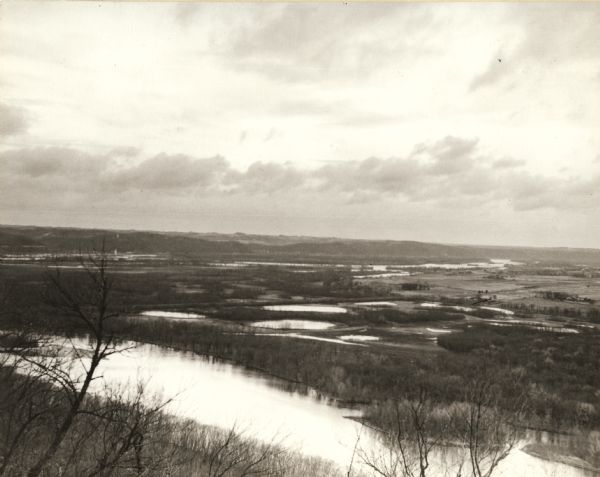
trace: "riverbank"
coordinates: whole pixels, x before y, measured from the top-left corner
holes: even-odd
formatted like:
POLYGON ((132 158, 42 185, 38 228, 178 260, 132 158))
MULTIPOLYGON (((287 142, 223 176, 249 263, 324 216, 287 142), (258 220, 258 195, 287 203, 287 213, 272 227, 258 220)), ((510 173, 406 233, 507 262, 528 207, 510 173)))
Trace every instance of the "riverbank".
POLYGON ((600 474, 600 468, 594 466, 582 458, 568 454, 568 450, 561 446, 552 444, 536 443, 530 443, 523 447, 522 451, 530 455, 550 462, 559 463, 590 472, 600 474))
MULTIPOLYGON (((285 380, 293 385, 313 389, 322 397, 336 400, 341 403, 368 407, 396 396, 412 397, 418 389, 426 389, 430 398, 448 403, 464 400, 464 391, 485 370, 498 386, 503 405, 510 409, 513 397, 522 393, 523 387, 531 389, 526 426, 557 431, 570 427, 597 428, 597 412, 581 413, 575 411, 584 405, 574 394, 572 374, 567 373, 567 361, 557 358, 561 349, 566 357, 579 347, 597 357, 594 346, 596 335, 577 335, 566 341, 552 333, 520 328, 502 328, 470 325, 438 339, 440 345, 450 341, 457 350, 431 353, 426 349, 414 349, 397 346, 368 346, 359 348, 310 340, 290 340, 248 332, 228 333, 213 324, 160 321, 130 323, 125 320, 115 326, 116 334, 121 337, 168 346, 206 356, 213 356, 285 380), (556 389, 547 386, 548 373, 535 372, 539 367, 556 366, 556 389), (541 359, 548 346, 556 347, 554 364, 548 364, 541 359), (568 399, 558 399, 556 394, 564 389, 568 399), (532 345, 535 351, 535 362, 530 362, 532 345)), ((590 365, 585 364, 585 374, 595 381, 590 365)))
MULTIPOLYGON (((335 477, 342 476, 341 469, 334 463, 318 457, 304 455, 286 446, 273 434, 270 439, 260 439, 243 427, 234 425, 221 427, 198 421, 178 412, 168 387, 163 390, 164 378, 157 383, 139 381, 140 376, 136 376, 137 386, 130 382, 131 372, 125 365, 130 358, 118 352, 102 364, 101 379, 91 388, 64 439, 45 467, 49 474, 76 477, 83 475, 131 475, 122 472, 133 466, 132 471, 151 477, 162 477, 217 476, 265 475, 335 477), (124 372, 123 379, 115 379, 115 373, 124 372)), ((56 430, 53 423, 69 412, 69 400, 58 381, 53 381, 54 372, 37 372, 50 356, 47 348, 43 356, 30 349, 24 360, 19 360, 18 354, 0 355, 0 438, 9 446, 0 446, 0 475, 24 475, 34 464, 35 456, 41 454, 54 437, 56 430)), ((77 372, 69 366, 68 354, 78 358, 87 341, 74 339, 61 343, 53 341, 52 346, 70 373, 77 372)), ((139 359, 145 362, 146 355, 140 354, 139 359)))
MULTIPOLYGON (((140 379, 153 376, 147 383, 150 394, 166 392, 168 396, 174 395, 180 408, 164 409, 167 417, 173 410, 176 420, 171 422, 184 423, 192 419, 204 423, 197 426, 198 432, 206 428, 222 428, 216 435, 221 437, 236 424, 237 416, 245 416, 254 424, 244 430, 254 439, 234 438, 242 448, 254 448, 250 445, 275 444, 272 451, 285 452, 289 461, 304 469, 309 465, 316 467, 308 473, 282 473, 289 476, 310 475, 340 475, 340 470, 331 463, 292 451, 295 442, 287 443, 283 448, 277 445, 275 428, 264 428, 270 424, 288 422, 295 433, 303 425, 306 432, 303 443, 298 442, 298 448, 311 454, 311 447, 327 456, 335 455, 337 451, 328 446, 337 442, 339 437, 333 434, 324 441, 320 440, 332 425, 331 417, 326 414, 336 408, 329 403, 318 404, 319 400, 310 395, 301 398, 297 393, 267 378, 261 373, 253 373, 220 361, 202 357, 192 352, 184 352, 157 345, 140 344, 125 353, 112 356, 100 372, 107 382, 120 389, 133 378, 140 379), (215 416, 233 421, 210 422, 215 416), (327 470, 321 473, 319 465, 328 465, 327 470), (291 407, 281 406, 287 400, 291 407), (234 389, 228 382, 235 383, 234 389), (245 387, 238 386, 246 381, 245 387)), ((374 426, 367 423, 360 416, 349 414, 344 410, 334 412, 338 423, 345 429, 340 433, 346 437, 345 454, 338 454, 338 462, 350 462, 350 452, 355 442, 354 427, 343 425, 344 421, 355 421, 374 431, 374 426)), ((88 341, 74 339, 67 344, 79 350, 86 348, 88 341)), ((554 460, 546 453, 546 460, 571 467, 572 460, 554 460)), ((195 458, 199 459, 209 451, 202 450, 195 458)), ((190 446, 188 437, 187 448, 195 451, 197 444, 190 446)), ((513 469, 516 464, 513 458, 508 468, 513 469)), ((163 433, 162 442, 171 442, 163 433)), ((368 434, 362 431, 362 444, 368 434)), ((211 475, 191 472, 186 475, 211 475)), ((536 458, 540 457, 534 453, 527 453, 536 458)), ((519 456, 525 452, 517 452, 515 456, 519 456)), ((463 450, 465 446, 454 446, 463 450)), ((521 475, 513 473, 499 475, 521 475)), ((562 473, 559 475, 579 475, 562 473)))
MULTIPOLYGON (((363 417, 355 415, 348 415, 342 414, 343 418, 354 421, 376 433, 381 433, 383 429, 377 426, 370 420, 368 420, 363 417)), ((545 460, 554 464, 563 464, 566 466, 571 467, 570 461, 566 459, 553 459, 550 453, 547 453, 545 460)), ((448 446, 443 444, 444 447, 454 447, 458 449, 465 449, 464 443, 462 444, 455 442, 448 446)), ((520 448, 520 451, 516 453, 519 455, 526 453, 532 457, 539 458, 536 454, 527 452, 527 448, 520 448)), ((286 389, 286 393, 294 393, 293 389, 286 389)), ((318 398, 318 396, 310 393, 308 397, 318 398)), ((352 439, 348 439, 348 448, 351 444, 352 439)), ((529 466, 534 466, 531 462, 527 461, 529 466)), ((335 404, 332 399, 328 404, 335 404)), ((562 475, 578 475, 576 474, 559 474, 562 475)), ((346 431, 346 435, 347 435, 353 431, 346 431)), ((231 412, 233 412, 234 407, 231 407, 231 412)), ((500 474, 503 475, 513 475, 511 474, 500 474)), ((273 408, 272 412, 276 412, 273 408)), ((567 438, 570 436, 565 436, 563 437, 567 438)), ((522 456, 520 460, 524 460, 522 456)), ((522 444, 516 447, 522 446, 522 444)), ((577 466, 576 468, 582 468, 577 466)))

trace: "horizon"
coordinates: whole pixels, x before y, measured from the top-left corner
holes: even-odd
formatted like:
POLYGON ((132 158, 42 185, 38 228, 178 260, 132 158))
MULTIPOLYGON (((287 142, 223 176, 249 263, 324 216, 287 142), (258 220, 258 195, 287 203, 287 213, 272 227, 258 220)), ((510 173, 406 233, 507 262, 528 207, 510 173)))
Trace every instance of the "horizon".
POLYGON ((8 227, 33 229, 38 228, 45 229, 88 230, 112 232, 135 233, 175 234, 196 235, 218 235, 232 237, 237 235, 241 235, 251 237, 276 237, 323 240, 378 242, 418 243, 425 244, 462 247, 487 247, 491 248, 540 249, 552 249, 573 250, 600 251, 600 247, 573 247, 557 245, 555 246, 538 246, 511 244, 485 243, 462 243, 425 241, 401 238, 395 239, 359 238, 336 236, 298 235, 260 233, 248 233, 239 231, 226 233, 224 232, 206 231, 198 232, 198 231, 143 229, 106 228, 90 227, 66 226, 49 226, 26 224, 14 224, 0 223, 0 229, 8 227))
POLYGON ((600 58, 596 53, 600 38, 600 3, 482 3, 280 4, 76 2, 1 2, 0 7, 0 191, 0 221, 18 224, 109 229, 163 230, 298 236, 335 237, 362 240, 407 240, 430 243, 538 247, 593 248, 600 244, 600 134, 600 58))

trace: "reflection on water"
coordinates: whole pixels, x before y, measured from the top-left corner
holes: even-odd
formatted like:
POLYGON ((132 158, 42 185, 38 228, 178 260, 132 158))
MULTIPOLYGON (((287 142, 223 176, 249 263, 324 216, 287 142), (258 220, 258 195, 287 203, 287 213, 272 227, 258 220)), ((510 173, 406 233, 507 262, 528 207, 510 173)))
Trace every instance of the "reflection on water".
POLYGON ((335 324, 330 322, 303 320, 268 320, 264 321, 259 321, 251 323, 250 326, 262 328, 279 329, 288 329, 311 330, 322 330, 331 328, 335 326, 335 324))
POLYGON ((492 259, 488 262, 480 262, 458 263, 428 263, 416 265, 402 265, 403 268, 421 268, 434 269, 436 268, 449 270, 460 269, 467 269, 488 268, 501 269, 506 268, 507 265, 521 265, 524 263, 510 260, 511 259, 492 259))
POLYGON ((397 272, 389 272, 377 274, 365 275, 357 275, 353 278, 360 279, 367 279, 384 278, 403 277, 408 276, 411 274, 409 272, 401 271, 397 272))
POLYGON ((509 316, 514 315, 514 312, 510 310, 502 309, 503 308, 484 306, 479 307, 482 309, 483 309, 496 312, 499 313, 504 314, 509 316))
POLYGON ((247 430, 249 435, 265 440, 284 439, 285 445, 308 454, 321 456, 343 462, 349 459, 351 449, 345 447, 352 440, 359 425, 343 416, 361 416, 360 410, 337 407, 328 400, 318 398, 314 395, 290 391, 290 384, 237 366, 205 358, 186 352, 180 352, 153 345, 140 345, 134 349, 110 357, 101 370, 107 381, 113 384, 136 384, 138 377, 147 382, 149 392, 160 393, 164 399, 175 398, 167 407, 168 412, 181 416, 195 419, 202 423, 228 428, 235 425, 242 430, 247 430))
POLYGON ((356 341, 378 341, 380 337, 365 335, 343 335, 339 338, 343 340, 356 341))
MULTIPOLYGON (((460 306, 454 305, 442 305, 441 303, 437 302, 424 302, 419 304, 419 306, 425 308, 448 308, 459 311, 469 312, 475 310, 471 307, 460 306)), ((486 307, 482 307, 480 308, 484 308, 486 307)))
POLYGON ((334 343, 345 345, 350 345, 354 346, 358 343, 351 343, 344 341, 341 339, 329 338, 317 336, 305 335, 293 333, 261 333, 260 336, 273 336, 280 337, 301 339, 319 341, 325 342, 334 343))
MULTIPOLYGON (((188 352, 180 352, 153 345, 140 345, 124 353, 111 356, 103 365, 100 371, 110 385, 134 385, 140 378, 146 382, 149 393, 161 393, 163 399, 174 399, 167 407, 167 411, 183 417, 192 418, 202 423, 228 428, 235 426, 260 439, 272 440, 275 435, 288 447, 335 461, 344 467, 350 462, 356 438, 360 434, 360 448, 369 453, 380 444, 372 432, 344 416, 361 416, 360 410, 338 407, 332 401, 320 398, 314 393, 302 394, 293 390, 290 383, 233 365, 201 357, 188 352)), ((576 477, 591 476, 595 474, 568 466, 538 459, 516 449, 500 466, 494 476, 511 477, 576 477)), ((444 475, 443 467, 461 456, 458 449, 448 448, 444 460, 439 450, 431 467, 440 471, 430 474, 435 477, 444 475)), ((85 346, 84 341, 79 341, 78 346, 85 346)), ((103 385, 98 381, 96 390, 103 385)))
POLYGON ((145 311, 141 313, 142 316, 160 318, 190 319, 200 319, 205 318, 205 315, 198 314, 194 313, 176 312, 168 311, 145 311))
POLYGON ((269 311, 304 312, 329 313, 347 313, 346 309, 338 306, 320 305, 269 305, 262 308, 269 311))

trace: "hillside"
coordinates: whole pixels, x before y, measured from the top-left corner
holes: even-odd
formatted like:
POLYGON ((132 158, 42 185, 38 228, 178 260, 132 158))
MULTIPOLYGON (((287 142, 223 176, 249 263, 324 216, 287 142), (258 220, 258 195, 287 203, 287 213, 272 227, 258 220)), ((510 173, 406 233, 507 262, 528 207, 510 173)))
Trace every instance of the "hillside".
POLYGON ((472 261, 498 258, 529 262, 560 263, 591 265, 600 265, 600 250, 594 249, 514 247, 500 246, 454 245, 427 243, 412 241, 381 241, 332 238, 274 236, 241 234, 204 234, 196 233, 60 228, 25 226, 0 226, 0 254, 47 253, 62 253, 99 247, 104 239, 108 249, 141 254, 166 253, 176 256, 255 258, 272 259, 283 258, 292 259, 339 260, 343 259, 366 260, 392 260, 397 263, 414 263, 424 261, 472 261))

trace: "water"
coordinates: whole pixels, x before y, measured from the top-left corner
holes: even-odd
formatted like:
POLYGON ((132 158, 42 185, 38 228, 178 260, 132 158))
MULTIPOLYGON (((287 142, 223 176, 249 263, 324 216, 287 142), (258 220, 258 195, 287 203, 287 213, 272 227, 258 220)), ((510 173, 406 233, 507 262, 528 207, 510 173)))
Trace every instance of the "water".
POLYGON ((497 269, 504 269, 508 265, 522 265, 522 262, 516 262, 509 259, 492 259, 488 262, 480 262, 458 263, 428 263, 416 265, 402 265, 403 268, 415 268, 438 269, 454 270, 457 269, 484 269, 488 268, 497 269))
MULTIPOLYGON (((404 265, 392 264, 364 265, 350 265, 350 271, 363 271, 384 272, 394 270, 400 268, 430 268, 453 269, 492 268, 502 269, 509 265, 522 265, 523 263, 510 260, 511 259, 491 259, 487 262, 451 263, 431 263, 404 265)), ((233 261, 231 262, 212 262, 207 265, 217 268, 223 268, 230 267, 234 268, 256 266, 270 266, 298 268, 348 268, 347 264, 325 263, 280 262, 258 261, 233 261)))
POLYGON ((431 333, 439 334, 444 333, 452 333, 453 331, 453 330, 434 328, 425 328, 431 333))
MULTIPOLYGON (((99 372, 110 385, 133 386, 141 379, 146 382, 148 394, 161 394, 163 399, 173 398, 166 408, 168 412, 206 424, 227 428, 235 426, 250 436, 269 441, 274 439, 289 448, 335 461, 344 469, 350 461, 357 436, 361 436, 359 448, 372 449, 378 445, 372 433, 345 416, 360 417, 360 410, 340 407, 333 401, 320 399, 313 393, 305 394, 291 391, 288 383, 241 367, 153 345, 139 345, 133 349, 112 356, 103 363, 99 372)), ((501 465, 493 477, 587 477, 595 474, 561 464, 541 460, 516 449, 501 465)), ((85 340, 75 340, 75 345, 86 348, 85 340)), ((96 390, 102 390, 102 381, 95 381, 96 390)), ((451 459, 458 455, 456 450, 450 449, 451 459)), ((442 473, 432 473, 433 477, 441 477, 442 473)))
POLYGON ((327 313, 342 314, 347 313, 347 309, 338 306, 320 305, 269 305, 262 308, 269 311, 296 312, 304 312, 327 313))
POLYGON ((572 328, 568 328, 561 325, 553 325, 549 326, 543 323, 538 322, 530 320, 523 320, 511 319, 508 322, 504 321, 490 320, 486 321, 489 325, 501 327, 511 327, 516 324, 524 326, 530 329, 565 334, 579 334, 580 330, 572 328))
POLYGON ((174 312, 168 311, 145 311, 140 314, 145 317, 162 318, 187 319, 201 319, 205 318, 205 315, 198 314, 194 313, 174 312))
POLYGON ((153 345, 140 345, 133 349, 112 356, 103 364, 99 374, 103 374, 107 383, 115 385, 134 385, 140 379, 147 383, 149 393, 161 393, 163 399, 174 398, 165 410, 176 415, 194 419, 201 423, 227 428, 236 427, 250 436, 267 441, 283 440, 285 446, 307 454, 324 457, 341 463, 349 462, 354 441, 359 425, 344 416, 361 416, 360 410, 336 406, 333 402, 310 395, 287 391, 289 383, 241 367, 201 357, 192 353, 176 351, 153 345))
POLYGON ((370 302, 355 302, 354 304, 355 306, 374 307, 398 307, 398 304, 394 302, 384 301, 372 301, 370 302))
POLYGON ((371 341, 378 341, 380 337, 365 335, 344 335, 339 338, 343 340, 354 341, 360 341, 364 342, 371 341))
POLYGON ((250 326, 254 327, 276 329, 317 330, 323 330, 335 327, 334 323, 318 321, 302 320, 268 320, 264 321, 259 321, 251 323, 250 326))
POLYGON ((503 308, 484 306, 479 307, 482 309, 483 309, 496 312, 499 313, 509 316, 515 315, 514 314, 514 312, 510 310, 502 309, 503 308))
POLYGON ((357 275, 353 278, 360 279, 380 278, 384 278, 403 277, 408 276, 411 274, 409 272, 401 271, 397 272, 389 272, 377 274, 365 275, 357 275))
MULTIPOLYGON (((21 254, 6 254, 0 255, 0 261, 56 261, 56 259, 69 259, 78 261, 83 256, 79 253, 25 253, 21 254)), ((120 253, 115 251, 113 254, 107 254, 107 260, 124 260, 128 261, 145 260, 166 260, 167 258, 165 254, 150 254, 120 253)))
MULTIPOLYGON (((349 464, 357 435, 361 434, 361 448, 370 449, 374 444, 373 436, 356 422, 344 416, 361 416, 360 410, 340 407, 331 402, 308 395, 288 391, 286 383, 237 366, 199 357, 191 353, 176 351, 152 345, 142 345, 121 355, 112 356, 101 371, 109 382, 121 384, 136 382, 138 376, 147 381, 149 390, 163 393, 164 398, 174 397, 174 401, 168 405, 167 411, 204 423, 229 428, 235 425, 260 439, 272 440, 275 435, 288 447, 313 455, 333 460, 345 468, 349 464)), ((594 474, 563 465, 540 460, 516 449, 501 465, 497 475, 504 477, 581 477, 594 474)))
MULTIPOLYGON (((474 310, 474 308, 470 307, 461 306, 453 305, 442 305, 441 303, 435 302, 424 302, 419 305, 420 307, 427 308, 448 308, 459 311, 470 312, 474 310)), ((486 307, 481 307, 484 308, 486 307)))
POLYGON ((347 266, 343 264, 313 263, 289 262, 280 262, 258 261, 234 261, 232 262, 212 262, 208 265, 217 268, 224 268, 228 267, 237 268, 241 268, 255 266, 270 266, 279 267, 302 268, 346 268, 347 266))
MULTIPOLYGON (((315 336, 298 334, 294 333, 262 333, 261 336, 270 336, 290 338, 309 340, 326 342, 339 344, 346 345, 352 345, 356 347, 357 343, 352 343, 345 341, 341 339, 330 338, 315 336)), ((348 337, 340 337, 345 339, 348 337)))

